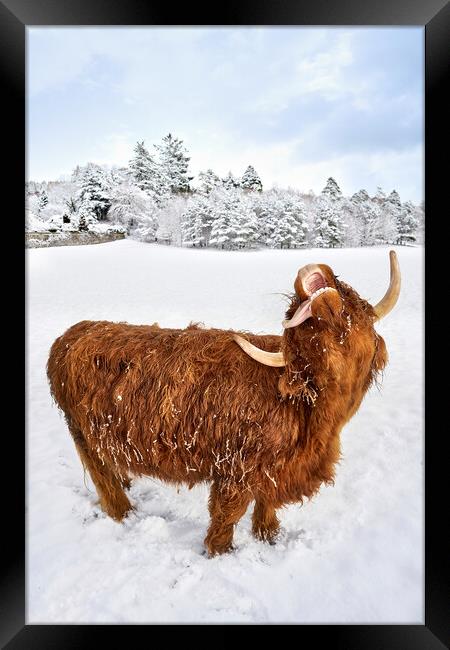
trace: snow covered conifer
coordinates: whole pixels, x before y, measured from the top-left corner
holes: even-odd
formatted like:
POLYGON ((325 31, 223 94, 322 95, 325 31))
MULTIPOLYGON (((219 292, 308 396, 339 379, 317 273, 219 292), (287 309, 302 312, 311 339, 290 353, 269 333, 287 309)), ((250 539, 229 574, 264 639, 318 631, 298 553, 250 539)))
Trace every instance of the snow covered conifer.
POLYGON ((48 195, 46 191, 44 189, 39 195, 37 210, 38 210, 38 215, 44 210, 47 205, 49 201, 48 195))
POLYGON ((206 197, 201 196, 192 201, 191 205, 183 214, 181 220, 182 241, 193 247, 203 247, 208 246, 212 223, 214 218, 212 206, 206 197))
POLYGON ((256 213, 258 224, 259 239, 262 244, 270 246, 270 243, 282 210, 281 204, 282 204, 280 191, 277 189, 272 189, 257 196, 259 199, 256 209, 256 213))
POLYGON ((295 248, 297 243, 298 229, 296 220, 293 214, 288 210, 284 213, 280 214, 279 218, 274 221, 270 236, 266 243, 272 248, 295 248))
POLYGON ((183 243, 194 247, 201 247, 205 245, 202 233, 202 221, 197 211, 197 206, 190 205, 182 215, 181 218, 181 236, 183 243))
POLYGON ((347 225, 344 221, 342 213, 338 202, 331 200, 326 196, 322 196, 318 201, 318 209, 315 219, 313 239, 313 245, 317 247, 332 248, 344 245, 344 236, 347 225))
POLYGON ((225 248, 232 248, 235 234, 233 228, 233 222, 232 215, 227 204, 222 204, 216 207, 215 218, 212 225, 210 241, 211 246, 224 249, 225 248))
POLYGON ((144 145, 144 141, 137 143, 134 149, 134 156, 130 162, 129 166, 131 177, 135 185, 154 199, 157 203, 161 203, 167 198, 170 191, 168 181, 161 167, 152 157, 144 145))
POLYGON ((199 192, 206 195, 211 193, 215 189, 221 185, 221 181, 219 177, 214 173, 212 169, 209 169, 205 172, 200 172, 198 176, 200 183, 199 192))
POLYGON ((351 200, 355 205, 361 205, 368 201, 370 197, 368 193, 365 189, 362 189, 352 195, 351 200))
POLYGON ((76 178, 79 188, 78 199, 85 215, 92 213, 96 220, 101 221, 106 220, 108 211, 111 204, 110 199, 112 184, 108 172, 99 165, 93 163, 89 163, 85 166, 80 168, 76 178))
POLYGON ((269 224, 269 234, 266 241, 267 245, 273 248, 296 248, 305 244, 305 237, 307 230, 307 225, 304 213, 298 202, 288 195, 280 197, 272 207, 272 212, 269 224))
POLYGON ((88 203, 82 203, 73 219, 72 218, 71 223, 75 226, 77 226, 79 231, 82 232, 88 231, 90 226, 98 222, 94 213, 88 203))
POLYGON ((383 224, 382 220, 383 206, 373 198, 371 198, 365 207, 364 220, 365 235, 361 245, 366 246, 371 246, 383 244, 385 243, 383 231, 383 224))
POLYGON ((172 193, 184 193, 190 191, 190 182, 194 177, 189 175, 189 164, 190 158, 187 154, 187 150, 182 141, 174 136, 170 133, 162 139, 162 144, 158 145, 154 145, 159 154, 159 163, 162 173, 165 178, 172 193))
POLYGON ((376 192, 374 196, 373 195, 373 200, 377 203, 381 205, 383 205, 386 199, 386 195, 383 189, 379 186, 377 186, 376 192))
POLYGON ((153 175, 154 163, 148 151, 144 145, 144 141, 140 142, 138 141, 135 146, 134 151, 134 155, 129 164, 132 179, 136 186, 143 191, 148 191, 151 186, 151 180, 153 175))
POLYGON ((243 189, 249 191, 256 191, 261 192, 263 188, 261 180, 259 176, 253 167, 254 166, 249 165, 242 176, 240 184, 243 189))
POLYGON ((227 175, 224 179, 222 179, 223 186, 227 189, 235 189, 240 187, 240 180, 235 177, 234 176, 230 170, 227 175))
POLYGON ((367 208, 370 201, 370 197, 368 193, 365 189, 361 189, 352 195, 349 202, 349 208, 351 212, 354 231, 355 232, 351 233, 355 240, 355 245, 360 246, 365 244, 365 228, 367 208))
POLYGON ((233 204, 233 216, 234 236, 233 247, 238 248, 250 248, 254 247, 258 240, 258 221, 251 202, 240 196, 237 202, 233 204))
POLYGON ((425 208, 423 200, 420 204, 415 206, 414 212, 416 221, 417 221, 416 240, 417 243, 423 244, 425 239, 425 208))
POLYGON ((130 179, 131 175, 129 167, 123 167, 113 166, 110 172, 111 180, 114 186, 121 185, 119 184, 127 183, 130 179))
POLYGON ((390 204, 394 206, 399 210, 401 209, 401 202, 400 197, 397 191, 394 189, 386 199, 390 204))
POLYGON ((211 246, 224 249, 230 249, 243 247, 247 229, 251 239, 256 238, 257 230, 256 217, 253 224, 245 222, 250 219, 248 214, 242 215, 242 207, 239 190, 222 188, 214 193, 214 199, 212 203, 213 219, 210 238, 209 242, 211 246))
POLYGON ((292 213, 295 219, 297 227, 296 243, 296 247, 300 247, 305 246, 309 229, 308 221, 305 208, 305 205, 303 201, 298 195, 294 195, 287 204, 292 206, 292 213))
POLYGON ((390 195, 380 202, 381 216, 381 230, 383 242, 389 244, 395 244, 398 237, 397 229, 399 216, 402 209, 400 197, 396 190, 393 190, 390 195))
POLYGON ((416 232, 418 228, 418 221, 415 207, 410 201, 406 201, 402 206, 397 222, 397 232, 398 230, 397 243, 400 245, 411 244, 416 241, 416 232))
POLYGON ((324 188, 320 194, 324 197, 334 200, 340 199, 342 196, 342 192, 339 186, 333 177, 329 177, 324 188))

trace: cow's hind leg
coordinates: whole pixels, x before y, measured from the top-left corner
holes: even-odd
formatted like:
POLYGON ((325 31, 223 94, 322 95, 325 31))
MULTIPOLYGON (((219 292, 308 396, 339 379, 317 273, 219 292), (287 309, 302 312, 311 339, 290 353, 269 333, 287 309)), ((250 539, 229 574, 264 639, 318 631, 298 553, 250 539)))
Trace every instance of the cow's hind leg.
POLYGON ((116 476, 110 468, 105 464, 103 464, 97 454, 90 449, 86 442, 82 433, 77 429, 70 425, 70 430, 74 440, 76 448, 83 465, 88 471, 96 488, 102 510, 116 521, 121 521, 133 507, 132 506, 124 491, 122 480, 116 476))
POLYGON ((255 537, 263 541, 267 541, 273 544, 279 531, 279 525, 280 523, 276 515, 275 507, 272 505, 262 500, 256 499, 252 519, 252 532, 255 537))
POLYGON ((205 540, 205 544, 210 557, 219 554, 229 551, 232 547, 232 543, 234 527, 245 512, 252 497, 249 492, 229 485, 223 487, 219 484, 213 482, 209 498, 209 510, 211 518, 211 522, 205 540))

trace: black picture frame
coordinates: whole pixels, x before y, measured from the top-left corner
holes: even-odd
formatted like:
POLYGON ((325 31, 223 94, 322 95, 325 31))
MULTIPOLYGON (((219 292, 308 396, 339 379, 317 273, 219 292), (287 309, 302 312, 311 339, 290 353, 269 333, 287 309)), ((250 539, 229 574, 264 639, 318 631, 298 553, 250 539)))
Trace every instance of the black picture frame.
MULTIPOLYGON (((450 8, 446 0, 380 0, 376 3, 365 3, 360 0, 317 0, 307 3, 267 0, 248 2, 232 0, 220 7, 221 16, 214 15, 208 6, 181 5, 175 10, 166 4, 140 0, 92 0, 86 2, 67 0, 0 0, 0 68, 2 81, 5 137, 10 139, 6 185, 16 210, 22 204, 25 157, 25 27, 47 25, 291 25, 425 26, 425 110, 426 114, 425 147, 425 186, 427 225, 427 249, 433 246, 433 255, 425 255, 425 270, 427 278, 441 273, 437 266, 445 257, 439 247, 445 242, 438 235, 440 205, 444 206, 446 145, 446 120, 448 109, 444 94, 444 78, 448 61, 448 40, 450 32, 450 8), (18 133, 24 133, 23 148, 19 146, 18 133)), ((442 383, 426 384, 425 490, 426 494, 425 538, 426 546, 425 571, 425 624, 418 625, 302 625, 299 642, 304 644, 305 636, 313 635, 315 646, 330 645, 334 648, 431 650, 445 648, 448 643, 448 544, 443 528, 448 509, 445 494, 448 460, 441 447, 443 434, 447 437, 442 383), (440 411, 445 416, 437 429, 432 427, 432 414, 440 411)), ((109 644, 105 634, 113 639, 112 648, 130 642, 130 633, 140 626, 70 625, 25 625, 25 527, 24 522, 25 480, 17 479, 25 457, 25 438, 17 434, 3 443, 10 449, 10 457, 18 460, 14 468, 14 482, 4 485, 8 501, 4 515, 8 525, 2 536, 2 558, 4 562, 0 587, 1 646, 13 650, 21 648, 82 648, 95 643, 109 644), (11 512, 19 516, 15 524, 11 523, 11 512)), ((427 348, 425 366, 428 377, 436 360, 447 354, 447 350, 432 351, 442 337, 442 323, 431 315, 433 298, 437 293, 430 282, 426 313, 427 348)), ((23 247, 23 225, 17 215, 17 246, 23 247)))

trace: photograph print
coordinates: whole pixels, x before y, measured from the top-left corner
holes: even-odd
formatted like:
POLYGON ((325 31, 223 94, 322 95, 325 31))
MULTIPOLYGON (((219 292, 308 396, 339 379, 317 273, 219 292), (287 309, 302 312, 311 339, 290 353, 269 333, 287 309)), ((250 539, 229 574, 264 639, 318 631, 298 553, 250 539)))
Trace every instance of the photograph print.
POLYGON ((27 548, 26 607, 28 624, 177 623, 424 624, 423 274, 424 270, 424 27, 26 27, 27 174, 26 207, 28 429, 27 434, 27 548))

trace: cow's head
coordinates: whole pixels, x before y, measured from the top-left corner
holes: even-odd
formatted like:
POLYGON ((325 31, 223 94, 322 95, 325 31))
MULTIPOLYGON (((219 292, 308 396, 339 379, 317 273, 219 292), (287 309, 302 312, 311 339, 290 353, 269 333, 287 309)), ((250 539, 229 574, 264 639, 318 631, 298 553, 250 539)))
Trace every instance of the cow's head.
MULTIPOLYGON (((330 267, 324 264, 308 264, 299 270, 294 283, 295 293, 292 298, 283 323, 284 332, 280 352, 271 353, 261 350, 238 335, 234 337, 236 341, 247 354, 257 361, 265 365, 282 367, 291 365, 296 358, 302 357, 306 359, 315 352, 315 347, 318 342, 326 337, 331 347, 337 352, 349 350, 347 342, 351 340, 367 347, 367 357, 372 350, 372 363, 375 371, 382 369, 387 357, 383 340, 375 332, 374 323, 388 314, 393 308, 398 300, 400 289, 400 271, 395 251, 390 251, 390 284, 383 298, 374 307, 360 297, 355 290, 337 278, 330 267), (349 332, 353 327, 353 335, 349 337, 349 332)), ((318 350, 319 354, 324 350, 318 350)))

